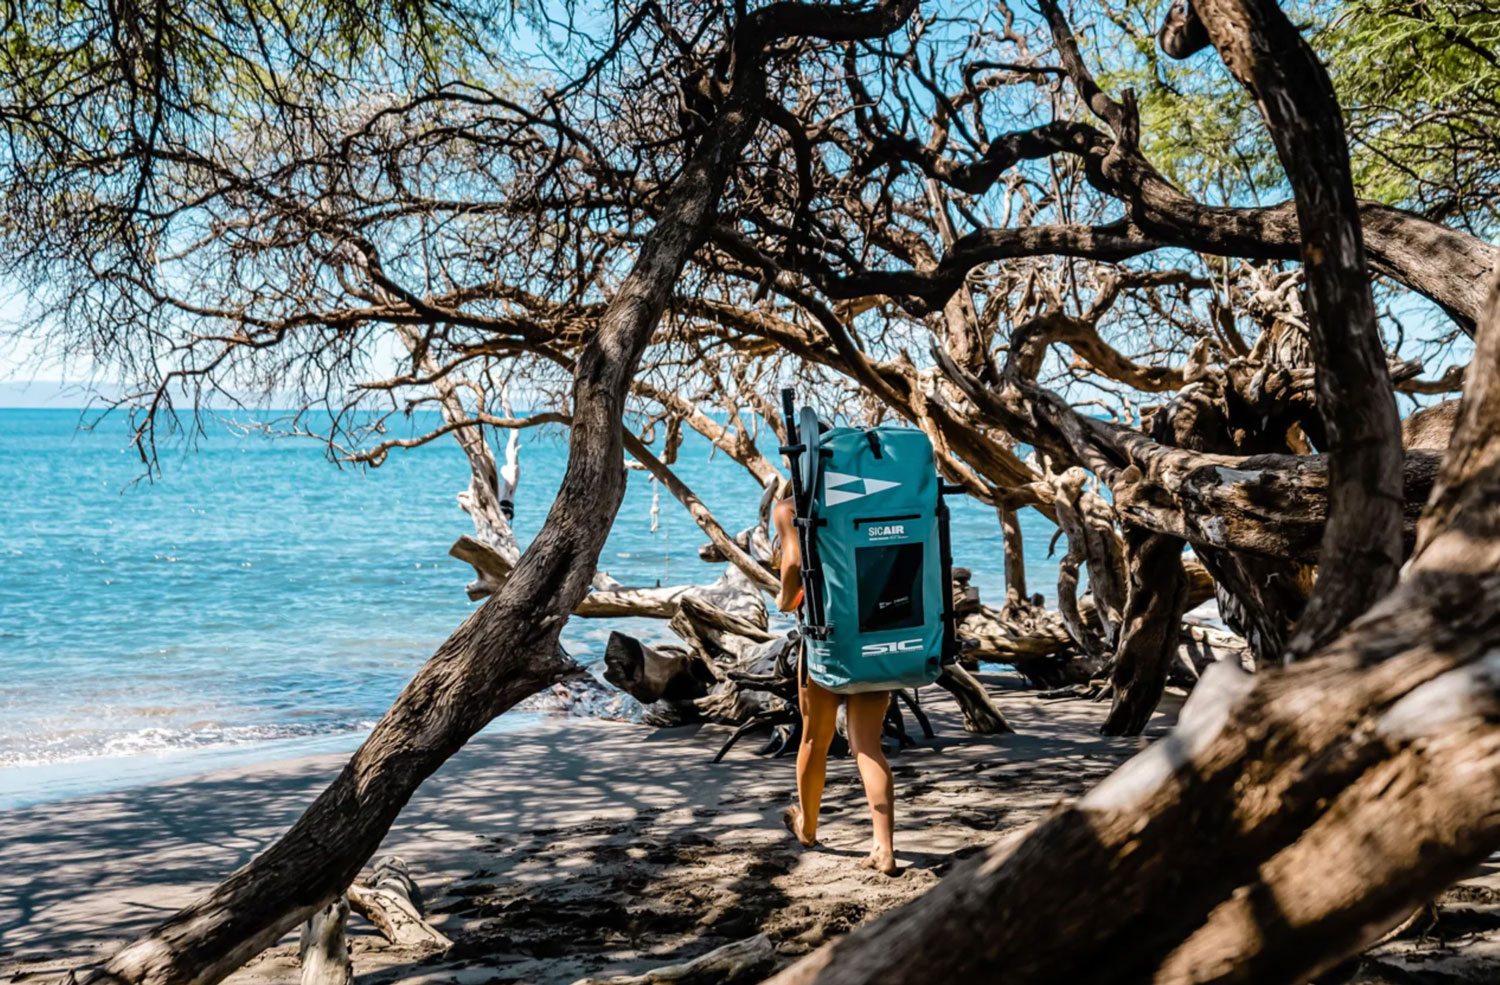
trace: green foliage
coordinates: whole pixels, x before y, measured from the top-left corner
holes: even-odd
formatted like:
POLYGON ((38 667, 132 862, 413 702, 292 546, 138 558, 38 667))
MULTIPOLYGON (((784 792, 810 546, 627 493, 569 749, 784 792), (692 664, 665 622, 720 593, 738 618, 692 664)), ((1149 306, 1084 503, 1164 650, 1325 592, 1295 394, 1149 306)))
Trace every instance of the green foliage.
POLYGON ((1500 194, 1500 6, 1471 0, 1358 0, 1341 6, 1314 42, 1334 75, 1347 118, 1356 162, 1356 180, 1364 195, 1414 208, 1437 218, 1455 221, 1482 235, 1494 233, 1500 194))
POLYGON ((89 318, 133 319, 139 312, 98 310, 124 304, 125 291, 107 292, 107 283, 150 285, 159 275, 161 257, 205 233, 192 225, 192 204, 204 196, 228 192, 243 195, 246 208, 275 194, 274 187, 253 187, 241 166, 253 160, 265 174, 296 156, 337 153, 337 123, 350 107, 391 102, 442 83, 493 72, 492 51, 497 6, 480 0, 54 0, 26 0, 9 5, 0 26, 0 187, 8 205, 0 226, 0 276, 40 294, 57 287, 59 269, 79 279, 69 296, 91 298, 89 318))
POLYGON ((1174 183, 1199 199, 1227 204, 1252 205, 1268 193, 1273 201, 1284 193, 1284 177, 1260 116, 1242 88, 1227 73, 1212 52, 1181 62, 1168 58, 1158 49, 1155 34, 1170 5, 1170 0, 1107 0, 1099 5, 1076 7, 1074 17, 1081 24, 1092 18, 1095 45, 1094 62, 1100 83, 1115 94, 1134 88, 1140 106, 1142 147, 1150 160, 1174 183))
MULTIPOLYGON (((1333 80, 1345 114, 1357 191, 1363 196, 1461 224, 1482 235, 1494 234, 1500 200, 1500 8, 1481 0, 1358 0, 1348 4, 1316 0, 1289 4, 1289 14, 1302 26, 1333 80)), ((1259 113, 1211 50, 1179 63, 1161 54, 1154 37, 1171 0, 1106 0, 1076 6, 1073 17, 1094 42, 1092 55, 1101 83, 1114 92, 1134 87, 1140 101, 1143 146, 1155 164, 1174 182, 1196 196, 1243 205, 1265 196, 1285 197, 1284 178, 1259 113)))

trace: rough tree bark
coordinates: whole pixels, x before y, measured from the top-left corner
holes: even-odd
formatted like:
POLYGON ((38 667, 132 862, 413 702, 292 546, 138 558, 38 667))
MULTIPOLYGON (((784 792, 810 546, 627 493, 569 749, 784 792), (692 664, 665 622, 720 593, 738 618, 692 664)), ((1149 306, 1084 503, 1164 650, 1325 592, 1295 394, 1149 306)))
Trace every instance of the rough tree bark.
POLYGON ((352 962, 347 942, 346 927, 350 906, 346 899, 339 897, 311 915, 301 929, 298 948, 301 985, 351 985, 353 978, 352 962))
POLYGON ((1111 675, 1113 707, 1099 731, 1107 735, 1137 735, 1144 729, 1163 694, 1169 670, 1177 652, 1182 618, 1188 599, 1187 579, 1182 562, 1182 540, 1131 527, 1126 530, 1125 541, 1130 590, 1111 675))
POLYGON ((1006 595, 1005 606, 1009 607, 1028 602, 1023 538, 1018 511, 997 503, 997 511, 1002 534, 1006 595))
POLYGON ((622 417, 624 399, 636 366, 687 260, 701 242, 730 172, 758 121, 765 88, 765 53, 775 40, 794 33, 848 40, 887 33, 906 19, 915 5, 911 0, 893 0, 865 10, 786 3, 757 10, 743 20, 734 38, 733 87, 676 180, 657 224, 641 243, 636 262, 607 306, 575 366, 569 465, 546 522, 499 593, 492 596, 443 644, 411 681, 337 778, 279 840, 205 896, 172 916, 87 973, 73 972, 74 980, 152 985, 213 985, 348 887, 420 783, 490 720, 530 694, 565 677, 576 667, 560 653, 556 640, 568 614, 585 593, 624 488, 622 417))
POLYGON ((1353 618, 1391 590, 1401 564, 1402 456, 1398 416, 1375 315, 1360 218, 1353 187, 1342 115, 1329 78, 1312 50, 1278 6, 1265 0, 1194 0, 1193 9, 1228 69, 1257 100, 1293 190, 1302 245, 1305 305, 1317 369, 1317 407, 1330 449, 1329 519, 1320 548, 1318 582, 1288 646, 1288 657, 1305 655, 1333 637, 1353 618))

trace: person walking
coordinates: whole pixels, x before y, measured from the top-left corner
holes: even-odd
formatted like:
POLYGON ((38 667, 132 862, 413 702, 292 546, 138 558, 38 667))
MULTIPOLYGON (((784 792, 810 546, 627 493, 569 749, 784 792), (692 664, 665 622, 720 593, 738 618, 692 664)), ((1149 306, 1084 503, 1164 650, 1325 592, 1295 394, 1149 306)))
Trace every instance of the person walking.
MULTIPOLYGON (((837 711, 841 699, 847 703, 846 723, 850 751, 855 758, 870 809, 873 828, 872 849, 861 865, 891 876, 898 872, 893 852, 894 779, 880 743, 891 692, 882 690, 840 695, 826 689, 800 670, 800 661, 806 659, 805 648, 798 658, 799 704, 803 722, 797 760, 797 802, 786 809, 783 819, 789 831, 807 848, 816 845, 818 817, 826 775, 827 753, 836 728, 837 711)), ((772 519, 779 550, 780 592, 777 601, 780 611, 794 611, 801 605, 804 595, 801 576, 801 549, 795 526, 795 506, 789 494, 774 505, 772 519)))

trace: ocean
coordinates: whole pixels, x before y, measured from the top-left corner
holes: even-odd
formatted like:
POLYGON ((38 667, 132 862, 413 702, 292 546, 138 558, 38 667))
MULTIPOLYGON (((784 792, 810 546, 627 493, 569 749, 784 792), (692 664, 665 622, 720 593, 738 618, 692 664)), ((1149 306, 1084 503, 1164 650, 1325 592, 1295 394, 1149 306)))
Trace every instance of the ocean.
MULTIPOLYGON (((453 540, 473 527, 454 499, 469 481, 464 458, 451 438, 392 454, 379 469, 340 468, 309 438, 269 437, 243 423, 276 418, 268 412, 207 419, 195 440, 170 439, 160 446, 160 474, 147 479, 123 418, 108 417, 87 430, 79 410, 0 410, 0 807, 16 806, 202 772, 226 765, 355 747, 431 651, 472 611, 463 589, 473 571, 446 553, 453 540)), ((685 511, 662 489, 657 530, 652 530, 653 483, 635 470, 599 565, 628 586, 711 581, 718 573, 695 553, 705 539, 685 511)), ((689 432, 675 469, 731 532, 755 522, 759 487, 741 468, 689 432)), ((566 433, 547 427, 523 431, 515 528, 524 546, 543 522, 566 465, 566 433)), ((972 568, 984 599, 1003 598, 1001 543, 993 510, 965 499, 953 509, 955 563, 972 568)), ((572 619, 562 643, 581 663, 595 665, 613 628, 652 640, 674 639, 662 621, 572 619)), ((1029 509, 1023 513, 1030 590, 1053 597, 1057 563, 1046 556, 1052 525, 1029 509)), ((535 717, 511 713, 490 727, 525 728, 535 717)))

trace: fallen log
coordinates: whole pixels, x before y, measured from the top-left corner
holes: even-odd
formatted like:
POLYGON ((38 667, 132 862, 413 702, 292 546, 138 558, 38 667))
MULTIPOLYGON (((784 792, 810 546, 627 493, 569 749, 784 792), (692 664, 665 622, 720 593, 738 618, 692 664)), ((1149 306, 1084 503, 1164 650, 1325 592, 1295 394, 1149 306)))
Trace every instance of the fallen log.
POLYGON ((605 679, 647 705, 644 722, 659 727, 671 727, 702 720, 739 725, 756 715, 781 710, 785 702, 769 692, 744 689, 735 677, 773 675, 790 640, 767 629, 767 612, 759 593, 731 566, 722 579, 741 588, 740 594, 719 596, 734 605, 738 612, 721 607, 708 597, 690 593, 683 596, 667 625, 684 645, 650 645, 620 632, 612 633, 605 651, 605 679))
POLYGON ((370 881, 364 884, 354 883, 348 889, 348 905, 368 920, 388 941, 399 947, 446 949, 452 946, 453 941, 426 921, 423 911, 422 898, 405 862, 397 856, 387 856, 377 863, 370 881))
POLYGON ((624 691, 646 706, 660 701, 689 702, 704 695, 719 677, 699 655, 685 648, 669 645, 651 646, 616 630, 610 634, 604 653, 606 681, 624 691))

